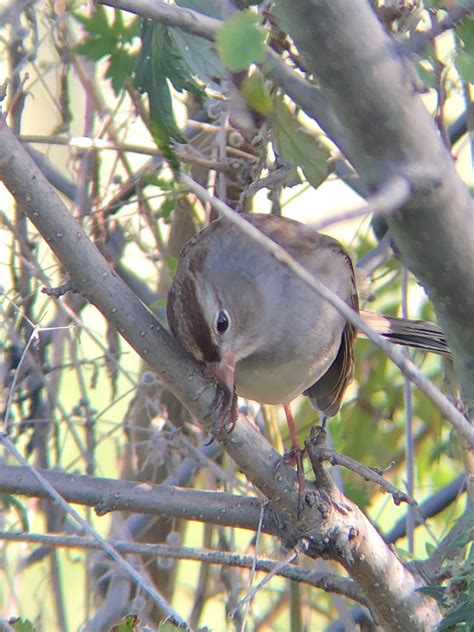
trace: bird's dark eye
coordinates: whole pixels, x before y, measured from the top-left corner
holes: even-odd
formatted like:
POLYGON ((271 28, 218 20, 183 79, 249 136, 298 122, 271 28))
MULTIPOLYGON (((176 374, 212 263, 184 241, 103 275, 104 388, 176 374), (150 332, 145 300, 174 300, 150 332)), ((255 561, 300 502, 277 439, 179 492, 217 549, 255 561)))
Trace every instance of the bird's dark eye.
POLYGON ((216 323, 216 329, 218 333, 222 334, 226 332, 229 326, 230 322, 230 318, 228 312, 225 310, 220 310, 217 316, 216 323))

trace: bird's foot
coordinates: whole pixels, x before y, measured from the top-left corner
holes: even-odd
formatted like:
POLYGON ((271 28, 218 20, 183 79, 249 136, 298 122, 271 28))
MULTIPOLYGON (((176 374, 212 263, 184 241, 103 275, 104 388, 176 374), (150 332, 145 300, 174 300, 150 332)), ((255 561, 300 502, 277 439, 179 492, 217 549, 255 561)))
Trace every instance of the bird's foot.
POLYGON ((218 414, 218 416, 211 428, 211 437, 210 444, 225 428, 229 434, 234 430, 238 417, 237 394, 234 386, 231 392, 227 387, 218 384, 214 398, 205 417, 207 419, 218 414))
POLYGON ((276 471, 281 465, 291 465, 296 467, 296 471, 298 487, 298 501, 297 518, 300 519, 304 508, 305 486, 305 482, 303 464, 303 459, 307 450, 298 446, 293 446, 289 451, 284 453, 281 458, 277 463, 275 467, 276 471))

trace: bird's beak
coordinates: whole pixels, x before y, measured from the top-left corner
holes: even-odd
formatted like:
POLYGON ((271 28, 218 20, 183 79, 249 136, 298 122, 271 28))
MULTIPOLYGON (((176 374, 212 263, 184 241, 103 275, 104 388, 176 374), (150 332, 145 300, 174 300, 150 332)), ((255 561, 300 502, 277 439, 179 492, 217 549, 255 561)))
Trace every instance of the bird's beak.
POLYGON ((229 352, 224 355, 219 363, 214 364, 212 368, 212 372, 218 381, 223 384, 226 385, 230 392, 233 392, 234 388, 235 361, 234 357, 234 353, 229 352))

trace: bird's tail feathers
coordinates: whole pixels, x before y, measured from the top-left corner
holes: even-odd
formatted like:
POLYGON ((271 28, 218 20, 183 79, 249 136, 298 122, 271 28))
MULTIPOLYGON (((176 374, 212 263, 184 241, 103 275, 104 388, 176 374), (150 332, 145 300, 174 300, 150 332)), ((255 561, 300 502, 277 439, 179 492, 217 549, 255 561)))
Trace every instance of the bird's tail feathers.
MULTIPOLYGON (((363 321, 385 338, 396 344, 422 349, 434 353, 442 355, 451 355, 443 330, 436 323, 420 320, 414 320, 389 316, 376 313, 364 310, 360 310, 360 315, 363 321)), ((365 337, 363 333, 359 331, 359 336, 365 337)))

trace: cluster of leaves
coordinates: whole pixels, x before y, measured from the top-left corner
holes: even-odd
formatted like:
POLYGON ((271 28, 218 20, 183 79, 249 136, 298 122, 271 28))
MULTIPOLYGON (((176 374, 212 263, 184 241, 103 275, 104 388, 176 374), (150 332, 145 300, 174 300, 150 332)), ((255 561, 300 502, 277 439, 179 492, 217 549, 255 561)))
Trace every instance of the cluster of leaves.
POLYGON ((135 69, 135 84, 138 89, 148 94, 150 121, 150 130, 158 146, 175 168, 179 166, 171 149, 172 139, 185 144, 186 139, 176 124, 169 81, 178 92, 185 90, 199 98, 203 97, 202 89, 195 80, 171 36, 170 31, 167 26, 148 20, 144 20, 142 26, 142 45, 135 69))
POLYGON ((451 543, 447 552, 446 560, 441 571, 450 578, 446 585, 435 587, 424 587, 419 590, 435 598, 446 613, 438 628, 440 632, 469 632, 473 629, 474 613, 474 515, 469 526, 451 543))
MULTIPOLYGON (((219 85, 224 75, 224 67, 233 72, 247 70, 251 64, 264 62, 266 33, 260 16, 250 11, 240 11, 227 20, 217 34, 216 43, 217 58, 209 42, 150 20, 141 20, 141 46, 138 53, 131 51, 130 44, 139 35, 140 25, 138 18, 126 25, 120 11, 115 11, 113 21, 109 22, 104 8, 100 4, 90 18, 76 13, 77 18, 87 31, 87 37, 76 47, 75 51, 95 61, 107 56, 106 77, 110 79, 117 95, 123 87, 125 80, 134 74, 134 85, 148 96, 151 133, 158 146, 175 169, 180 166, 172 149, 172 141, 184 143, 186 139, 176 122, 170 85, 178 92, 186 91, 199 99, 203 97, 205 84, 219 85)), ((299 168, 313 187, 317 188, 327 178, 329 150, 302 126, 281 98, 275 103, 269 93, 261 73, 253 71, 242 83, 242 93, 250 108, 262 115, 271 117, 274 147, 280 159, 290 165, 294 176, 299 168)), ((182 0, 179 5, 192 7, 193 3, 182 0)))
POLYGON ((120 94, 127 79, 131 77, 135 64, 137 54, 133 52, 132 45, 140 33, 140 18, 134 18, 130 23, 125 23, 122 11, 114 10, 112 22, 108 19, 109 14, 102 5, 97 5, 89 18, 79 12, 74 13, 75 17, 83 26, 87 34, 86 38, 75 47, 75 52, 82 55, 95 62, 107 57, 105 77, 111 80, 112 87, 116 95, 120 94))

